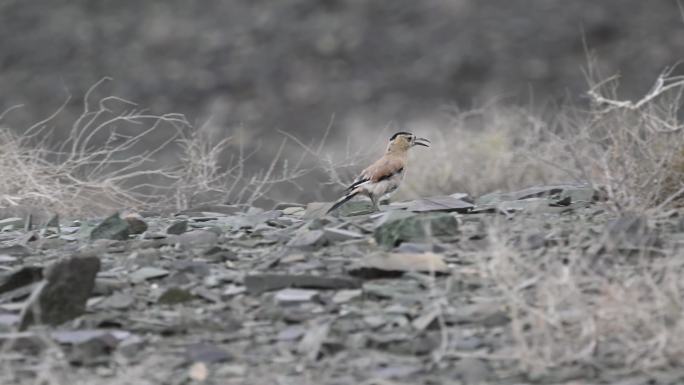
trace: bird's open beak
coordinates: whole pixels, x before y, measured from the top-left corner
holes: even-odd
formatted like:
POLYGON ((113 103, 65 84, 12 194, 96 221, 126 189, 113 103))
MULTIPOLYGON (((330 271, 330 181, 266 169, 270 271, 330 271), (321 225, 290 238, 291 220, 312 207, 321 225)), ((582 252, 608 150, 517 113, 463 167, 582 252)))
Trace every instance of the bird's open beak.
POLYGON ((423 138, 416 138, 414 141, 414 145, 418 145, 428 147, 431 142, 427 139, 423 138))

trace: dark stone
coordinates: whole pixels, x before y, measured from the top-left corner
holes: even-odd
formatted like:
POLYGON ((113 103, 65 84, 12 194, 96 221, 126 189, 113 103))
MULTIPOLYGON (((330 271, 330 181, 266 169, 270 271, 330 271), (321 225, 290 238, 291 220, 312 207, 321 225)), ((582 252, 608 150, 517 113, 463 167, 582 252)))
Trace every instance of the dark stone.
POLYGON ((182 234, 186 232, 188 227, 188 221, 186 220, 177 220, 167 227, 166 232, 167 234, 178 235, 182 234))
POLYGON ((451 196, 437 196, 439 197, 424 198, 410 202, 406 209, 413 212, 434 212, 432 211, 451 212, 466 213, 473 209, 474 205, 461 199, 455 198, 451 196))
POLYGON ((168 289, 162 294, 158 300, 158 303, 171 305, 190 301, 195 298, 193 294, 186 290, 177 287, 173 287, 168 289))
POLYGON ((187 346, 186 351, 186 356, 190 362, 197 362, 212 363, 225 362, 231 360, 232 358, 231 354, 225 350, 218 347, 207 343, 198 343, 187 346))
POLYGON ((458 223, 455 217, 449 214, 444 213, 428 214, 415 214, 404 212, 392 212, 386 216, 382 222, 375 230, 374 235, 375 239, 379 244, 389 248, 397 246, 403 242, 421 242, 438 237, 454 235, 458 233, 458 223))
POLYGON ((362 282, 354 278, 305 275, 276 274, 253 274, 245 277, 244 282, 247 289, 250 293, 257 294, 268 291, 277 290, 290 287, 299 288, 322 289, 329 289, 333 290, 342 289, 350 289, 361 288, 362 282))
POLYGON ((184 215, 193 216, 189 214, 210 212, 211 213, 218 213, 226 215, 233 215, 238 213, 243 210, 238 206, 233 205, 213 204, 207 204, 193 207, 182 211, 175 215, 184 215))
POLYGON ((8 292, 24 286, 26 286, 42 280, 43 276, 43 268, 35 266, 25 266, 11 273, 0 276, 0 294, 8 292))
POLYGON ((283 210, 292 207, 296 207, 305 208, 306 206, 307 205, 296 203, 291 203, 281 202, 274 205, 273 210, 283 210))
POLYGON ((31 255, 31 251, 28 247, 17 244, 13 245, 4 247, 0 247, 0 255, 7 255, 17 257, 25 257, 31 255))
POLYGON ((93 229, 90 234, 90 239, 93 240, 103 239, 118 240, 127 240, 129 236, 130 231, 128 222, 120 218, 119 213, 115 213, 104 220, 93 229))
POLYGON ((325 246, 328 242, 328 241, 323 230, 309 230, 297 233, 287 244, 287 246, 306 250, 313 250, 325 246))
POLYGON ((53 325, 58 325, 79 316, 84 313, 87 301, 93 290, 96 275, 100 268, 100 260, 96 257, 67 257, 47 267, 44 272, 45 279, 40 287, 33 294, 22 313, 21 326, 22 330, 30 325, 39 323, 53 325))
POLYGON ((349 216, 354 216, 368 214, 373 213, 375 210, 371 202, 367 201, 350 201, 339 207, 336 211, 337 214, 344 217, 349 216))

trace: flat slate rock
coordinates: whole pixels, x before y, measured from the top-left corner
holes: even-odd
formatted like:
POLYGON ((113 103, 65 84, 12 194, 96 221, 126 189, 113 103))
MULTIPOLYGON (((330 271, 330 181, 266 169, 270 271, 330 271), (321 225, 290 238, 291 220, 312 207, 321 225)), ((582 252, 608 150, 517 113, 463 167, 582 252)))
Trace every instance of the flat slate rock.
POLYGON ((297 233, 287 244, 287 246, 295 248, 304 249, 315 249, 319 248, 323 246, 327 243, 327 239, 323 230, 308 230, 297 233))
POLYGON ((337 277, 306 275, 282 274, 253 274, 245 277, 244 282, 249 293, 258 294, 269 291, 290 288, 325 289, 335 290, 342 289, 357 289, 361 287, 362 283, 360 280, 347 277, 337 277))
POLYGON ((332 228, 328 227, 323 229, 325 238, 327 240, 330 242, 338 242, 357 239, 361 239, 365 236, 357 232, 336 228, 332 228))
POLYGON ((477 199, 476 204, 478 206, 501 203, 502 202, 528 199, 533 198, 547 198, 561 200, 568 198, 573 202, 578 201, 583 201, 588 202, 593 201, 596 197, 596 192, 591 186, 582 184, 568 184, 562 185, 536 186, 517 191, 505 193, 501 192, 495 192, 483 195, 477 199))
POLYGON ((286 288, 279 291, 275 294, 274 298, 278 303, 283 304, 306 302, 312 301, 318 296, 318 292, 316 290, 306 289, 286 288))
POLYGON ((188 221, 186 220, 177 220, 167 227, 165 232, 168 234, 177 235, 178 235, 182 234, 186 232, 188 228, 188 221))
POLYGON ((25 286, 41 281, 43 277, 43 268, 36 266, 25 266, 8 274, 0 275, 0 294, 8 292, 16 289, 25 286))
POLYGON ((432 212, 436 211, 466 213, 470 211, 475 206, 471 203, 451 196, 439 196, 420 199, 407 203, 406 210, 414 212, 432 212))
POLYGON ((100 268, 100 259, 91 255, 90 257, 70 257, 62 259, 45 268, 45 279, 28 301, 21 316, 20 328, 24 329, 30 325, 39 323, 53 325, 58 325, 79 316, 85 312, 87 301, 93 291, 95 278, 100 268))
POLYGON ((197 213, 218 213, 226 215, 233 215, 238 213, 242 211, 242 207, 232 205, 212 204, 207 204, 193 207, 179 212, 175 215, 187 215, 192 216, 197 213))
POLYGON ((31 254, 31 250, 27 247, 19 244, 4 247, 0 247, 0 255, 7 255, 15 257, 23 257, 27 256, 31 254))
POLYGON ((333 203, 323 202, 312 202, 307 204, 303 218, 306 219, 312 219, 319 218, 325 216, 328 209, 332 207, 333 203))
POLYGON ((441 255, 429 252, 423 253, 378 253, 372 254, 361 261, 358 266, 350 269, 349 273, 354 276, 368 279, 379 278, 388 278, 397 277, 406 272, 421 272, 437 274, 448 274, 450 270, 441 255))
POLYGON ((344 217, 361 215, 368 214, 375 212, 375 209, 370 201, 351 201, 346 203, 339 207, 336 211, 339 215, 344 217))
POLYGON ((133 272, 129 275, 129 279, 134 283, 140 283, 145 281, 151 279, 159 278, 167 276, 170 272, 167 270, 155 267, 145 266, 133 272))
POLYGON ((458 222, 455 217, 450 214, 444 213, 436 213, 422 214, 398 211, 385 214, 380 221, 374 232, 374 237, 377 243, 386 247, 395 247, 404 242, 424 242, 438 237, 454 235, 458 233, 458 222))
POLYGON ((193 300, 195 297, 191 292, 182 288, 176 287, 171 287, 166 290, 158 299, 158 303, 171 305, 176 304, 187 302, 193 300))
POLYGON ((20 228, 24 226, 24 220, 23 218, 15 217, 9 217, 11 218, 7 218, 0 220, 0 228, 2 228, 6 226, 11 226, 14 228, 20 228))
POLYGON ((194 362, 215 363, 228 361, 232 359, 232 355, 227 351, 215 345, 207 343, 196 343, 186 347, 186 357, 190 362, 194 362))

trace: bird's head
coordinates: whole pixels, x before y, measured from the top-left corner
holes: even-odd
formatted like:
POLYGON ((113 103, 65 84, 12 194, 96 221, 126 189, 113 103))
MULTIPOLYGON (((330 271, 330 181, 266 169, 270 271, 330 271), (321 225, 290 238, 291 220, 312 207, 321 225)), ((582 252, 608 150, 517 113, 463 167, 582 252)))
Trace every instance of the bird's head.
POLYGON ((403 152, 408 151, 408 149, 417 145, 422 146, 429 147, 430 141, 424 138, 420 138, 411 133, 405 132, 397 132, 390 138, 387 152, 403 152))

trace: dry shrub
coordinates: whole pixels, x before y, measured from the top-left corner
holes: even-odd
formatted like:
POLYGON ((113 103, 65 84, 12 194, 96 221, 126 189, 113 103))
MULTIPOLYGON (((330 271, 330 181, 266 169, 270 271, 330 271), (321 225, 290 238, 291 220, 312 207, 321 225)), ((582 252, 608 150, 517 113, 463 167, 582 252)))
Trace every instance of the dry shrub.
POLYGON ((257 201, 266 197, 274 188, 289 184, 297 185, 298 179, 308 174, 311 170, 302 166, 307 152, 305 152, 292 164, 283 154, 288 141, 286 137, 281 143, 267 167, 255 173, 249 173, 245 163, 260 150, 258 146, 247 153, 241 144, 235 150, 231 145, 232 137, 213 142, 200 130, 182 134, 175 142, 180 148, 179 165, 173 169, 175 180, 172 186, 175 207, 182 210, 195 204, 224 203, 252 206, 257 201))
POLYGON ((586 370, 594 370, 606 376, 624 376, 683 366, 684 324, 681 314, 684 304, 684 264, 673 249, 659 250, 670 257, 654 259, 650 249, 642 248, 633 251, 628 258, 625 251, 591 256, 586 247, 598 241, 581 224, 576 227, 569 246, 543 253, 530 253, 516 248, 509 223, 490 226, 489 245, 479 263, 484 285, 492 285, 498 289, 493 294, 503 302, 511 318, 512 344, 503 352, 492 352, 492 358, 511 360, 517 363, 521 371, 533 378, 572 372, 558 372, 558 368, 576 368, 575 374, 590 375, 586 370), (613 261, 610 267, 596 263, 594 257, 613 261))
MULTIPOLYGON (((241 148, 234 152, 229 151, 230 138, 214 141, 202 135, 201 130, 194 127, 180 114, 151 114, 139 109, 134 102, 111 96, 92 102, 91 94, 105 79, 92 87, 85 95, 83 113, 71 126, 65 139, 53 134, 51 126, 68 101, 51 116, 21 131, 0 126, 0 175, 4 176, 0 188, 0 210, 6 213, 55 212, 70 216, 101 215, 113 210, 150 208, 163 210, 180 209, 199 203, 228 203, 250 205, 267 195, 275 186, 294 182, 309 171, 301 168, 301 160, 290 165, 283 155, 284 141, 266 169, 260 172, 252 173, 246 171, 245 163, 259 148, 247 153, 241 148)), ((11 109, 0 115, 0 124, 7 113, 11 113, 11 109)))
MULTIPOLYGON (((582 119, 566 127, 563 138, 578 167, 587 179, 606 192, 608 200, 614 208, 623 211, 634 211, 663 208, 684 197, 684 131, 680 122, 684 76, 671 76, 671 69, 661 74, 649 92, 637 101, 621 101, 616 99, 617 79, 613 77, 594 84, 588 92, 592 102, 591 108, 582 119)), ((590 67, 589 76, 593 75, 590 67)))
POLYGON ((477 196, 497 190, 514 190, 536 184, 556 182, 570 178, 564 171, 542 160, 545 154, 558 153, 559 144, 553 140, 551 123, 523 108, 490 106, 481 109, 466 111, 456 111, 451 114, 450 123, 443 127, 433 125, 411 128, 417 135, 427 137, 433 142, 430 149, 413 151, 410 167, 403 187, 398 193, 398 198, 450 194, 457 192, 464 192, 477 196))
POLYGON ((0 186, 0 208, 10 211, 40 210, 76 215, 101 213, 112 208, 137 207, 162 197, 157 183, 163 184, 174 178, 167 170, 158 166, 155 157, 175 140, 177 130, 189 126, 183 116, 176 114, 152 115, 139 110, 134 103, 115 97, 106 97, 92 104, 89 97, 92 89, 86 94, 83 114, 74 122, 67 137, 58 142, 49 124, 62 110, 22 131, 18 131, 3 127, 0 133, 0 173, 3 177, 3 182, 0 186), (153 137, 156 144, 150 147, 153 137))
POLYGON ((541 116, 522 108, 494 106, 476 110, 455 113, 450 124, 440 128, 433 124, 410 128, 419 135, 429 137, 434 143, 429 151, 414 151, 405 184, 398 194, 400 198, 467 192, 476 196, 496 190, 512 190, 539 184, 570 182, 591 183, 598 190, 604 191, 611 207, 619 211, 639 211, 662 208, 681 201, 684 196, 684 136, 680 120, 684 77, 673 76, 667 71, 660 76, 650 92, 637 102, 619 101, 614 97, 617 85, 615 77, 595 83, 588 93, 591 101, 589 108, 583 110, 567 106, 541 116))

